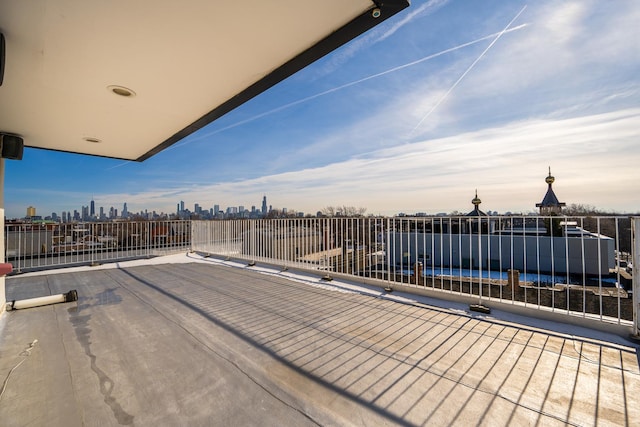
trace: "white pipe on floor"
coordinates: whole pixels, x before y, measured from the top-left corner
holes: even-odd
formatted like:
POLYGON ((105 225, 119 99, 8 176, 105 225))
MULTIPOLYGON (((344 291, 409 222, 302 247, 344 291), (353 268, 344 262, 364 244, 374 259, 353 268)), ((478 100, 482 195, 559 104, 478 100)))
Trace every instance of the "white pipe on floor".
POLYGON ((78 298, 76 290, 72 290, 64 294, 60 294, 42 297, 28 299, 17 301, 13 301, 6 303, 6 310, 15 310, 35 307, 53 304, 68 302, 77 301, 78 298))

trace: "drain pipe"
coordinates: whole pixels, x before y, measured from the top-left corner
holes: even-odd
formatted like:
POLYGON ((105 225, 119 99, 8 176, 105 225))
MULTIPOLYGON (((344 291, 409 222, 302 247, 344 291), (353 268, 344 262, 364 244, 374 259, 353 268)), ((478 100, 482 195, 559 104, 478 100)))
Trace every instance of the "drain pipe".
POLYGON ((18 301, 14 300, 6 304, 7 311, 29 308, 60 303, 78 301, 78 295, 76 290, 72 290, 67 293, 35 298, 27 299, 18 301))
MULTIPOLYGON (((76 290, 72 290, 67 293, 35 298, 27 299, 18 301, 14 300, 10 302, 6 303, 6 311, 15 310, 35 307, 53 304, 69 302, 73 302, 78 300, 78 295, 76 290)), ((8 263, 0 263, 0 276, 4 276, 11 273, 13 268, 12 264, 8 263)))

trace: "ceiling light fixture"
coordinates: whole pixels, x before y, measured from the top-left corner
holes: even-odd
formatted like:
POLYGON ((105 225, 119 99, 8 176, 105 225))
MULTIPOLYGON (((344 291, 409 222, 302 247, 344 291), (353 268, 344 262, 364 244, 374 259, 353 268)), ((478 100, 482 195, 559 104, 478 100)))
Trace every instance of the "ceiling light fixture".
POLYGON ((92 137, 84 137, 83 140, 89 142, 94 143, 98 143, 103 142, 100 139, 92 137))
POLYGON ((132 97, 136 96, 136 93, 132 90, 128 88, 121 86, 115 85, 111 85, 107 87, 107 89, 117 95, 124 97, 132 97))

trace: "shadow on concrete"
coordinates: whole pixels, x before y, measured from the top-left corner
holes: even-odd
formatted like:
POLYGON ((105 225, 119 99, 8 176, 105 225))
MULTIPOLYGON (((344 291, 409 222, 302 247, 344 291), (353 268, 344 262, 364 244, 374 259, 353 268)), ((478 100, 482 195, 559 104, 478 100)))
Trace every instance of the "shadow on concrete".
MULTIPOLYGON (((443 310, 432 310, 370 298, 341 293, 328 297, 326 291, 297 285, 280 278, 261 275, 244 270, 235 271, 228 269, 220 276, 208 265, 189 264, 188 271, 168 265, 157 266, 162 281, 138 273, 135 268, 119 270, 133 282, 112 278, 124 288, 135 294, 134 284, 139 283, 196 313, 246 343, 258 349, 302 376, 398 425, 425 425, 443 422, 435 413, 456 399, 448 418, 450 425, 470 422, 463 411, 475 400, 489 401, 475 425, 494 420, 489 410, 497 400, 507 402, 512 408, 505 426, 517 422, 516 413, 524 409, 535 415, 536 425, 546 418, 572 425, 582 425, 572 421, 573 399, 577 393, 580 363, 596 364, 600 373, 603 359, 589 360, 583 356, 583 346, 597 347, 595 344, 468 317, 454 315, 443 310), (572 397, 565 406, 548 406, 562 392, 556 389, 566 378, 555 378, 565 354, 570 353, 578 365, 572 385, 572 397), (535 362, 526 373, 514 371, 525 354, 535 362), (484 349, 496 348, 492 367, 478 366, 486 363, 484 349), (513 394, 501 391, 506 383, 520 383, 520 392, 513 394), (189 292, 181 295, 181 289, 172 289, 170 283, 188 284, 189 292), (540 397, 533 400, 525 395, 529 387, 535 388, 540 397), (539 374, 543 356, 548 377, 541 380, 539 374), (417 398, 413 389, 419 381, 426 385, 417 398), (464 396, 454 396, 461 388, 469 392, 464 396), (488 385, 497 378, 499 387, 488 385), (412 388, 411 399, 404 394, 412 388), (556 357, 550 366, 549 355, 556 357), (472 373, 483 373, 476 378, 472 373)), ((586 424, 597 425, 600 381, 598 376, 592 419, 586 424)), ((629 424, 628 399, 623 377, 622 393, 624 412, 621 417, 629 424)), ((600 350, 618 351, 622 368, 622 350, 602 344, 600 350)))

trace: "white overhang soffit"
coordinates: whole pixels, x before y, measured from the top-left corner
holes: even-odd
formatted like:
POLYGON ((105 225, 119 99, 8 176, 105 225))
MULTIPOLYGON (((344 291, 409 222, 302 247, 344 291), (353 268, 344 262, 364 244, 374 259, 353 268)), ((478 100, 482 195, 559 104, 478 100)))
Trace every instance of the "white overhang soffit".
POLYGON ((4 36, 5 49, 0 78, 0 132, 16 134, 23 138, 25 146, 53 150, 141 161, 163 150, 408 6, 408 0, 325 0, 318 2, 295 0, 250 0, 234 1, 200 0, 176 1, 82 0, 0 1, 0 33, 4 36))

